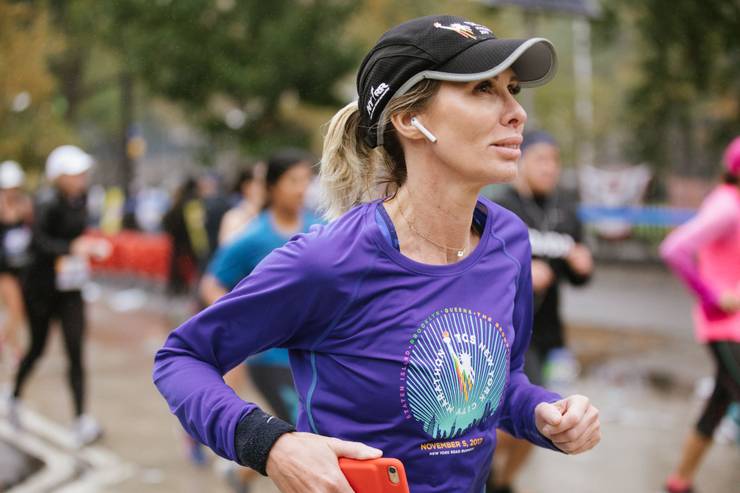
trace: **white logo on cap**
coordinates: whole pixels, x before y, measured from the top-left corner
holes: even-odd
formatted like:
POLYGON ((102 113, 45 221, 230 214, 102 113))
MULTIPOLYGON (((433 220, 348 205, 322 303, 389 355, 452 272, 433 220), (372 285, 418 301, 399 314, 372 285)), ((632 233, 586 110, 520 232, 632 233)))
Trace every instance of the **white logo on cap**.
POLYGON ((467 25, 458 23, 454 23, 447 26, 435 21, 434 26, 435 28, 450 30, 455 32, 466 38, 472 39, 476 39, 476 36, 471 27, 467 25))
POLYGON ((376 88, 371 85, 369 99, 367 104, 366 109, 369 114, 370 118, 372 118, 377 106, 380 101, 387 93, 390 89, 390 86, 386 83, 382 83, 376 88))
POLYGON ((492 30, 485 26, 472 22, 466 21, 465 24, 475 29, 482 35, 493 35, 492 30))
POLYGON ((463 23, 453 23, 448 26, 444 25, 439 22, 434 22, 434 27, 441 29, 447 29, 455 32, 466 38, 473 39, 478 39, 474 30, 483 36, 488 36, 492 35, 491 29, 479 24, 472 22, 466 21, 463 23))

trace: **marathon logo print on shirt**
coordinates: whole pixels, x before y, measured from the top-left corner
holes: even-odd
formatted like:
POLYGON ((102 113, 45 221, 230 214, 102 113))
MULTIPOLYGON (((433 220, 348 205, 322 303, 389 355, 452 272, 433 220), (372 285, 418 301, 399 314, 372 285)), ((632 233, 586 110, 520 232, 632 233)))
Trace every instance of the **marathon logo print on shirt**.
POLYGON ((371 119, 373 118, 373 115, 379 103, 388 92, 390 90, 390 86, 386 83, 382 83, 376 88, 371 85, 370 92, 368 102, 366 106, 366 109, 371 119))
POLYGON ((420 325, 412 336, 403 360, 400 391, 402 408, 405 418, 419 422, 425 431, 434 441, 420 445, 421 449, 433 455, 468 452, 483 442, 481 437, 462 437, 496 412, 502 397, 508 374, 509 346, 501 325, 485 314, 464 308, 455 307, 437 310, 420 325))

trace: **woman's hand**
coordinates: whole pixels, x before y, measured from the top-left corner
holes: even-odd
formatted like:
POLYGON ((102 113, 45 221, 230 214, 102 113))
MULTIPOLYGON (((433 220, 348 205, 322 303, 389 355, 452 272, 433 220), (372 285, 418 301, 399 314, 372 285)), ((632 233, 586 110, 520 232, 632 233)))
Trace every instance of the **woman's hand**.
POLYGON ((581 244, 577 243, 571 249, 566 257, 566 261, 572 270, 577 274, 581 276, 588 276, 592 274, 594 265, 592 255, 588 248, 581 244))
POLYGON ((555 280, 555 276, 554 272, 548 263, 542 260, 534 259, 532 262, 531 270, 532 274, 533 291, 536 293, 541 293, 547 290, 552 285, 555 280))
POLYGON ((71 254, 99 260, 104 260, 109 257, 112 252, 112 246, 110 242, 103 238, 94 238, 82 236, 73 241, 70 246, 70 252, 71 254))
POLYGON ((739 296, 732 292, 725 292, 720 296, 719 305, 722 310, 727 313, 734 313, 740 310, 740 296, 739 296))
POLYGON ((342 457, 364 460, 382 457, 382 451, 357 442, 350 442, 308 433, 295 432, 285 434, 277 440, 270 451, 266 467, 267 474, 282 493, 354 493, 339 467, 337 458, 342 457))
POLYGON ((590 402, 586 396, 574 395, 551 404, 542 402, 535 409, 536 426, 540 433, 549 439, 561 450, 569 454, 578 454, 589 450, 597 445, 601 438, 599 412, 590 402))

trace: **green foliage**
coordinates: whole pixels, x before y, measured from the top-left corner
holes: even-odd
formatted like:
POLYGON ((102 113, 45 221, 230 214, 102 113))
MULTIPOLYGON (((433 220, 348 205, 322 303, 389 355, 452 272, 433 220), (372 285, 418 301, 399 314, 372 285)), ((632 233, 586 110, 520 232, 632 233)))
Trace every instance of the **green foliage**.
POLYGON ((24 167, 37 168, 42 167, 46 156, 54 147, 72 140, 72 134, 63 122, 56 101, 56 82, 47 65, 47 59, 54 52, 51 46, 54 39, 44 10, 29 4, 0 0, 0 161, 11 159, 19 161, 24 167))
POLYGON ((687 0, 628 0, 628 4, 635 14, 636 26, 641 38, 641 78, 631 91, 629 100, 634 131, 634 147, 636 155, 651 162, 660 169, 672 164, 675 170, 685 174, 710 174, 715 170, 723 146, 731 135, 740 133, 740 21, 740 3, 721 0, 705 0, 698 2, 687 0))
POLYGON ((293 140, 305 141, 306 137, 279 114, 280 101, 287 94, 296 94, 301 101, 317 104, 338 104, 333 89, 337 80, 353 67, 359 53, 343 25, 358 1, 322 0, 299 2, 288 0, 244 0, 240 1, 184 0, 170 1, 120 0, 107 5, 109 22, 105 34, 110 46, 120 53, 127 69, 144 81, 152 91, 187 107, 190 114, 214 135, 231 132, 223 120, 230 108, 245 112, 246 124, 236 130, 240 139, 248 145, 284 132, 293 140))
MULTIPOLYGON (((135 78, 135 121, 150 119, 154 99, 176 104, 190 124, 204 131, 206 154, 236 146, 261 155, 284 144, 320 146, 319 126, 353 94, 355 72, 363 55, 388 27, 417 16, 439 13, 467 16, 492 27, 499 37, 522 37, 531 29, 555 42, 561 66, 554 81, 520 98, 532 115, 533 124, 551 130, 562 143, 565 162, 573 162, 581 135, 573 110, 575 95, 571 17, 560 15, 537 15, 533 25, 526 22, 520 10, 512 7, 491 9, 476 1, 440 0, 31 0, 22 1, 0 0, 0 157, 39 165, 52 146, 75 139, 70 129, 82 130, 90 145, 120 149, 121 107, 120 76, 127 74, 135 78), (33 102, 23 111, 11 111, 15 96, 26 91, 33 102)), ((594 129, 598 162, 643 161, 663 170, 709 174, 729 138, 740 131, 740 3, 726 0, 616 0, 602 3, 602 16, 592 22, 594 129)))

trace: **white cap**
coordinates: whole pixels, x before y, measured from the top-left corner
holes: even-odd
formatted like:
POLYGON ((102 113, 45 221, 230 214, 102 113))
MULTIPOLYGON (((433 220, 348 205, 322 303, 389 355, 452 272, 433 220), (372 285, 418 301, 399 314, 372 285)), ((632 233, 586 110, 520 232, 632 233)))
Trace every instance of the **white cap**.
POLYGON ((25 175, 22 169, 18 163, 14 161, 6 161, 1 163, 0 164, 0 189, 7 189, 16 188, 22 186, 25 179, 25 175))
POLYGON ((71 145, 63 145, 53 150, 49 155, 46 162, 46 176, 48 180, 54 182, 60 175, 79 175, 89 170, 93 164, 94 160, 91 156, 78 147, 71 145))

